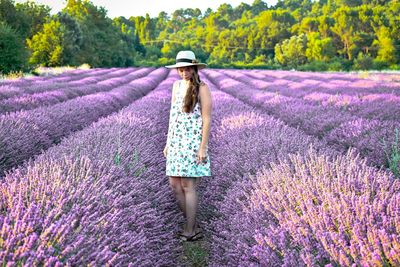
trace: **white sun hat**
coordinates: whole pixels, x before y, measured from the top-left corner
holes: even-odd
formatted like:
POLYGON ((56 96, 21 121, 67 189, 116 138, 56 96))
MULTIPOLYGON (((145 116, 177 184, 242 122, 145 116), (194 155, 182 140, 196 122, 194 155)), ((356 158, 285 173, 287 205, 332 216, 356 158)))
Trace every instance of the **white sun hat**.
POLYGON ((188 50, 186 51, 179 51, 176 57, 176 64, 172 65, 168 65, 164 67, 169 68, 176 68, 188 66, 196 66, 199 68, 197 69, 202 69, 206 67, 207 65, 204 63, 199 63, 196 59, 195 55, 193 51, 188 50))

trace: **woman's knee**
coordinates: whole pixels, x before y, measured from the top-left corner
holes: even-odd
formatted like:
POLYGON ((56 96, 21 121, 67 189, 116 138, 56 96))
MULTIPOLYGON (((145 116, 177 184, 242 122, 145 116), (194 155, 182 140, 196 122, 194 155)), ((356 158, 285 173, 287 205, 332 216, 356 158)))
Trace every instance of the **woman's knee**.
POLYGON ((193 178, 182 178, 181 181, 181 186, 184 192, 191 192, 196 190, 196 179, 195 177, 193 178))
POLYGON ((169 181, 170 185, 171 188, 174 192, 179 193, 183 191, 181 184, 181 178, 179 177, 169 177, 169 181))

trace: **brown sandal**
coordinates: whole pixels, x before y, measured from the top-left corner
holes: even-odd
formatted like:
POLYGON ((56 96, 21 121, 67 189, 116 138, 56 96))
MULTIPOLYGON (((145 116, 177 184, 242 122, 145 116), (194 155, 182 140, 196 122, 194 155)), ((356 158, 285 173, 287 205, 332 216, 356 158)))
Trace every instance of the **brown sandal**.
POLYGON ((203 236, 203 235, 201 231, 198 232, 193 235, 189 236, 183 235, 185 234, 180 233, 179 236, 182 241, 187 241, 189 242, 198 240, 204 237, 203 236))

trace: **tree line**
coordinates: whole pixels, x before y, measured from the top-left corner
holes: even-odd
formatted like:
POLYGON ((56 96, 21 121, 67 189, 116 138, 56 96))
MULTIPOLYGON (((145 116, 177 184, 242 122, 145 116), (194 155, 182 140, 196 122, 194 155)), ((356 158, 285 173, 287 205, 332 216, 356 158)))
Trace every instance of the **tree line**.
POLYGON ((12 0, 0 0, 0 68, 2 73, 31 69, 37 66, 78 66, 85 63, 93 67, 120 67, 145 65, 160 66, 174 62, 176 54, 179 50, 192 49, 201 60, 213 67, 266 68, 275 68, 307 70, 398 69, 400 61, 400 1, 394 0, 281 0, 273 7, 260 0, 255 0, 251 5, 242 3, 236 7, 226 4, 220 5, 217 10, 207 9, 204 13, 198 8, 179 9, 170 14, 161 11, 157 17, 140 16, 109 18, 104 7, 98 7, 88 0, 68 0, 63 10, 51 16, 49 7, 32 2, 16 3, 12 0))

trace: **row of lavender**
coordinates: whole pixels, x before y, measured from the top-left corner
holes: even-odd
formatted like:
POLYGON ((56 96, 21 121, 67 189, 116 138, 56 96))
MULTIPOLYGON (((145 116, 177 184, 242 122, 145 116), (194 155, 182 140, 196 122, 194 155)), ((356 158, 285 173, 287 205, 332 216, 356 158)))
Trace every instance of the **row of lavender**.
POLYGON ((101 92, 80 97, 57 104, 53 106, 43 107, 27 111, 22 111, 4 115, 0 115, 0 175, 10 168, 20 165, 25 160, 35 155, 48 148, 73 132, 82 129, 91 123, 102 117, 117 111, 143 96, 152 90, 165 78, 168 73, 168 69, 157 69, 148 74, 146 77, 136 79, 126 84, 118 86, 107 92, 101 92))
MULTIPOLYGON (((177 231, 178 213, 172 192, 169 188, 165 175, 165 160, 162 155, 162 150, 166 140, 172 83, 176 76, 171 75, 152 92, 114 115, 105 118, 79 132, 73 134, 56 146, 51 148, 25 166, 15 170, 7 175, 0 186, 0 230, 0 261, 7 265, 44 265, 49 266, 74 265, 143 266, 176 266, 178 258, 181 252, 178 240, 173 233, 177 231)), ((156 71, 161 77, 165 69, 156 71)), ((149 79, 149 86, 153 86, 149 79)))
POLYGON ((377 119, 368 119, 355 116, 344 110, 339 110, 330 106, 320 106, 310 105, 301 100, 295 101, 284 101, 287 99, 275 95, 275 94, 260 90, 244 82, 233 79, 221 72, 212 70, 208 70, 204 73, 222 90, 253 106, 260 108, 269 114, 279 118, 289 125, 294 127, 298 127, 306 133, 321 138, 334 148, 344 152, 351 147, 355 148, 362 157, 366 157, 369 163, 378 166, 388 166, 390 162, 391 147, 398 146, 395 142, 395 129, 399 127, 399 119, 384 121, 377 119))
POLYGON ((0 84, 0 100, 6 99, 11 97, 20 96, 27 94, 32 94, 46 91, 48 88, 52 88, 54 84, 59 84, 61 85, 65 83, 72 82, 76 80, 81 80, 84 78, 89 78, 90 76, 94 76, 101 77, 102 74, 106 75, 111 72, 113 72, 117 69, 113 68, 114 69, 97 69, 75 72, 67 72, 54 77, 53 76, 45 77, 36 77, 23 79, 9 80, 2 81, 0 84))
MULTIPOLYGON (((19 92, 13 96, 8 95, 8 97, 0 101, 0 113, 13 112, 21 110, 28 110, 43 106, 48 106, 63 102, 77 97, 111 90, 115 87, 126 84, 136 79, 144 76, 151 72, 154 69, 148 68, 144 68, 140 69, 118 69, 106 74, 96 73, 89 77, 81 76, 79 80, 74 80, 70 82, 64 82, 62 83, 54 81, 58 78, 47 80, 44 84, 38 85, 31 85, 25 88, 21 87, 15 88, 15 92, 19 92)), ((0 87, 0 94, 4 88, 0 87)))
POLYGON ((396 80, 390 80, 388 74, 384 74, 377 76, 369 77, 364 75, 360 75, 345 73, 333 73, 311 72, 285 71, 273 71, 251 70, 243 70, 241 73, 263 81, 270 87, 274 89, 292 89, 298 91, 295 96, 305 96, 301 93, 318 92, 324 92, 336 94, 341 94, 358 95, 362 96, 373 93, 393 93, 399 96, 400 84, 400 79, 396 80))
POLYGON ((211 240, 210 266, 350 266, 354 263, 358 266, 368 266, 389 264, 395 266, 400 265, 400 182, 388 173, 369 166, 352 153, 341 155, 329 149, 324 141, 320 141, 286 125, 281 121, 256 111, 251 107, 224 93, 217 91, 209 80, 202 78, 212 87, 214 100, 213 115, 213 126, 210 141, 210 150, 213 173, 213 177, 201 185, 201 214, 209 214, 207 224, 203 225, 212 233, 211 240))
MULTIPOLYGON (((397 120, 400 116, 400 83, 393 87, 393 83, 383 82, 374 82, 358 78, 356 86, 352 83, 346 84, 337 83, 337 80, 327 80, 323 82, 318 82, 310 79, 296 82, 281 82, 281 80, 277 80, 270 82, 266 82, 264 76, 257 76, 251 72, 240 72, 228 70, 223 70, 222 73, 251 86, 265 92, 265 100, 269 100, 273 99, 274 102, 283 102, 288 105, 307 105, 309 109, 320 109, 328 107, 337 112, 368 119, 391 120, 397 120)), ((297 74, 301 77, 300 73, 297 74)))
MULTIPOLYGON (((119 69, 117 68, 94 68, 96 69, 82 70, 76 70, 68 71, 58 74, 54 75, 42 76, 37 76, 17 79, 3 80, 0 81, 0 87, 2 88, 8 86, 20 88, 25 88, 37 84, 41 84, 45 83, 50 80, 57 82, 65 82, 77 80, 82 79, 82 77, 89 77, 93 75, 106 74, 119 69)), ((1 97, 5 97, 2 94, 1 97)))

